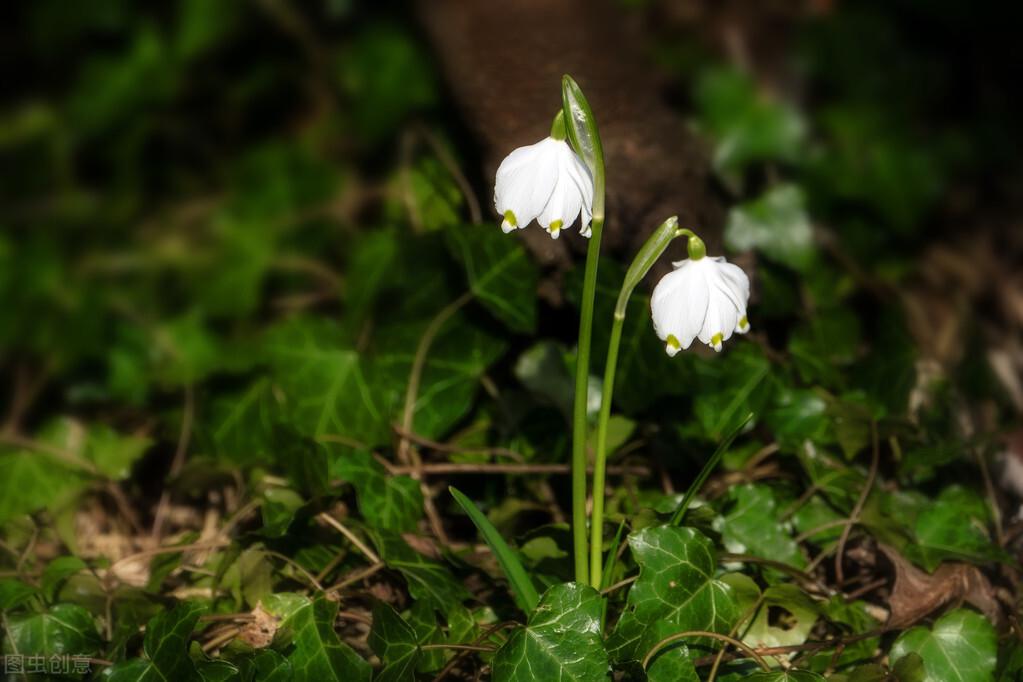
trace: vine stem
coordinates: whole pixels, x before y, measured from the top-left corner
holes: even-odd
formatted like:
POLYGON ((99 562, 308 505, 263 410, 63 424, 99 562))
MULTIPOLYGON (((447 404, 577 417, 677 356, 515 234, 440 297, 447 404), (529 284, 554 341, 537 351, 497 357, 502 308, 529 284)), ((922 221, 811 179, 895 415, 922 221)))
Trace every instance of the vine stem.
POLYGON ((765 672, 770 672, 770 667, 758 652, 742 642, 730 636, 709 631, 694 630, 673 634, 661 640, 650 649, 642 661, 642 667, 645 671, 652 660, 662 649, 675 642, 690 637, 706 637, 716 639, 736 647, 754 659, 765 672))

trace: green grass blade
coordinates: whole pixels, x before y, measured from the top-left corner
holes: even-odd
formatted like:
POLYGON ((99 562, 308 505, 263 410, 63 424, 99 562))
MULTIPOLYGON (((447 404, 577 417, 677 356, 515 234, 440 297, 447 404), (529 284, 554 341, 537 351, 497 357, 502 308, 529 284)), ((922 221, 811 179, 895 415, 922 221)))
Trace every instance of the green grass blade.
POLYGON ((539 594, 517 556, 486 517, 469 498, 453 487, 449 487, 449 491, 476 526, 497 559, 511 585, 512 591, 518 605, 528 613, 532 612, 539 600, 539 594))
POLYGON ((672 517, 669 525, 678 525, 681 521, 687 508, 710 474, 714 470, 729 447, 737 436, 753 417, 753 413, 748 413, 729 433, 721 442, 711 457, 701 470, 697 477, 687 490, 683 498, 672 517))

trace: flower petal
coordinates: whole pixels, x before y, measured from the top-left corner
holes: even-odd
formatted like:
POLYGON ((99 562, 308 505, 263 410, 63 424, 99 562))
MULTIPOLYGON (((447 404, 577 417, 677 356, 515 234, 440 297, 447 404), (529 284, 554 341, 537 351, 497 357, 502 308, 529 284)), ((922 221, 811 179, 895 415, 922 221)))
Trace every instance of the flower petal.
POLYGON ((516 218, 517 227, 524 228, 542 212, 552 196, 558 178, 558 146, 565 143, 548 138, 533 145, 518 148, 505 158, 498 170, 495 183, 495 206, 498 212, 503 215, 508 211, 512 211, 516 218))

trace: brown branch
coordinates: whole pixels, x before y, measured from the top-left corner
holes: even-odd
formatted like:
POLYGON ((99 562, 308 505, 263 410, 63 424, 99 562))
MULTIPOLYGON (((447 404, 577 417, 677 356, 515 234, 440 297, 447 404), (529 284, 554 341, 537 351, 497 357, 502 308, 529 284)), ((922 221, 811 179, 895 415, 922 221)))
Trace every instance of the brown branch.
MULTIPOLYGON (((392 472, 396 474, 409 474, 417 471, 424 475, 471 474, 550 474, 561 475, 570 473, 570 466, 566 464, 543 464, 461 463, 441 462, 424 464, 419 467, 396 465, 392 466, 392 472)), ((637 466, 607 466, 607 473, 613 475, 622 475, 647 476, 650 472, 647 467, 637 466)), ((592 467, 588 467, 588 471, 592 472, 592 467)))
MULTIPOLYGON (((169 470, 168 479, 172 479, 178 475, 183 466, 191 436, 195 408, 193 387, 189 384, 185 386, 182 422, 176 450, 169 470)), ((162 536, 163 527, 170 502, 170 491, 165 486, 156 508, 151 535, 154 546, 158 545, 162 536)))
POLYGON ((849 524, 844 527, 836 548, 835 565, 836 584, 841 587, 844 582, 843 563, 845 546, 853 526, 857 522, 876 479, 879 463, 879 447, 877 427, 875 419, 871 421, 872 458, 867 480, 849 518, 849 524))

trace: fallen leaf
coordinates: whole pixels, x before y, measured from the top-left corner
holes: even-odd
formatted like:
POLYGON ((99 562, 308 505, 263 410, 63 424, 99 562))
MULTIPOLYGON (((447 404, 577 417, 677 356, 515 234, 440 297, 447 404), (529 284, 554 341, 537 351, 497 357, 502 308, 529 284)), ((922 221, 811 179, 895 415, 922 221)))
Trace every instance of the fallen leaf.
POLYGON ((891 547, 880 545, 882 551, 895 568, 895 581, 889 601, 890 615, 884 627, 888 630, 903 629, 912 625, 949 602, 966 602, 978 609, 993 623, 1001 623, 1002 615, 992 584, 977 567, 967 563, 951 562, 941 564, 933 574, 929 574, 913 565, 891 547))

